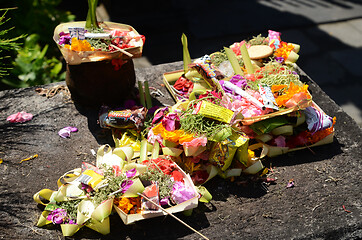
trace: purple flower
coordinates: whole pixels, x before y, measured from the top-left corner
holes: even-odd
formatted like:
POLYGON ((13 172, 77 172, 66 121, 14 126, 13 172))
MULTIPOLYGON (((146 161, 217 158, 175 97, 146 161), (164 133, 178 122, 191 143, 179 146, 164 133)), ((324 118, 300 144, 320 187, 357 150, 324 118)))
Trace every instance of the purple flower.
POLYGON ((131 178, 135 176, 137 171, 136 168, 134 168, 126 172, 126 174, 127 178, 131 178))
POLYGON ((52 221, 54 225, 55 224, 60 224, 64 223, 67 216, 66 210, 64 209, 58 208, 54 210, 47 216, 47 220, 52 221))
POLYGON ((167 131, 173 131, 180 128, 181 124, 180 125, 180 120, 179 116, 175 113, 168 113, 162 120, 162 124, 167 131))
POLYGON ((78 224, 73 220, 71 219, 67 220, 69 221, 68 224, 78 224))
POLYGON ((156 124, 160 122, 163 118, 164 117, 166 112, 168 112, 168 107, 166 107, 161 109, 160 109, 155 112, 155 115, 152 121, 152 124, 156 124))
POLYGON ((240 76, 242 75, 237 74, 237 75, 232 76, 230 80, 231 82, 235 84, 235 82, 237 82, 241 80, 245 80, 244 77, 240 76))
POLYGON ((60 39, 59 37, 59 42, 57 42, 61 45, 68 44, 70 44, 71 40, 70 34, 68 33, 61 32, 60 34, 59 32, 60 39))
POLYGON ((75 127, 67 126, 69 127, 66 127, 62 129, 58 132, 58 135, 63 138, 68 138, 70 137, 70 133, 72 132, 76 132, 79 130, 75 127))
POLYGON ((122 189, 121 193, 125 193, 130 187, 133 183, 133 181, 131 180, 125 180, 127 181, 123 181, 121 184, 121 189, 122 189))
POLYGON ((194 197, 195 197, 195 193, 193 189, 189 187, 190 188, 186 187, 184 183, 180 181, 178 181, 173 185, 172 194, 172 200, 177 204, 179 204, 188 200, 194 197))
MULTIPOLYGON (((230 79, 230 83, 234 84, 235 85, 244 90, 248 87, 247 84, 247 80, 240 75, 235 75, 230 79)), ((234 92, 230 89, 224 86, 224 81, 222 80, 220 81, 219 81, 222 87, 226 93, 234 95, 234 92)))
POLYGON ((280 63, 283 63, 284 62, 284 58, 282 57, 275 57, 275 60, 280 63))
POLYGON ((277 147, 286 147, 286 138, 284 136, 280 135, 274 139, 275 143, 276 143, 277 147))
POLYGON ((89 193, 93 191, 93 188, 90 186, 86 184, 82 183, 80 184, 82 185, 81 189, 87 191, 85 192, 89 193))
POLYGON ((162 206, 169 205, 170 202, 169 197, 166 197, 160 200, 160 205, 162 206))

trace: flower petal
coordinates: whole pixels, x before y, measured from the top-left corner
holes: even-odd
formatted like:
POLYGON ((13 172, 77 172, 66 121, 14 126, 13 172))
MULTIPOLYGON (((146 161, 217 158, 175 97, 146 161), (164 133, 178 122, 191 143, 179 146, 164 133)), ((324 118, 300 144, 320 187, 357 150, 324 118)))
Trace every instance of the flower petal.
POLYGON ((127 178, 131 178, 135 176, 137 171, 136 168, 134 168, 126 172, 126 174, 127 178))
POLYGON ((12 123, 21 123, 26 122, 32 120, 33 116, 32 114, 24 112, 25 111, 20 111, 22 112, 19 112, 15 114, 13 114, 7 117, 7 121, 8 121, 12 123))
POLYGON ((72 132, 76 132, 79 130, 75 127, 69 126, 67 127, 66 127, 62 129, 58 132, 58 135, 63 138, 68 138, 70 137, 70 133, 72 132))

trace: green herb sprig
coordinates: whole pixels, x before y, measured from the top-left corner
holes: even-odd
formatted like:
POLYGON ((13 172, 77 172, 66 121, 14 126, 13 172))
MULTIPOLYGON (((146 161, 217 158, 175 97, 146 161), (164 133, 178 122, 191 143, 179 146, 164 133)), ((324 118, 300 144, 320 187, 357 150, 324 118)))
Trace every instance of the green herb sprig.
POLYGON ((173 183, 171 179, 171 176, 163 173, 159 168, 152 168, 148 167, 146 171, 142 174, 139 177, 142 182, 149 181, 153 182, 157 182, 159 187, 159 193, 160 199, 170 196, 170 194, 172 190, 173 183))
POLYGON ((67 214, 69 219, 76 220, 77 218, 77 210, 79 203, 83 200, 81 199, 76 199, 78 200, 65 201, 58 203, 58 206, 63 209, 66 210, 67 214))
POLYGON ((205 136, 208 138, 212 138, 216 134, 223 129, 228 127, 228 125, 224 123, 205 117, 199 114, 193 114, 194 108, 199 101, 207 100, 211 100, 214 104, 220 104, 221 99, 215 97, 210 94, 202 99, 197 99, 189 103, 187 110, 182 113, 180 117, 180 121, 181 127, 186 133, 190 133, 199 136, 205 136))
MULTIPOLYGON (((123 181, 126 180, 126 175, 125 177, 122 173, 120 176, 115 176, 114 170, 111 168, 105 168, 106 170, 104 173, 105 180, 106 178, 105 184, 109 184, 106 186, 101 188, 94 192, 93 198, 93 202, 97 204, 99 204, 105 200, 109 199, 109 194, 114 192, 120 189, 120 186, 123 181)), ((123 194, 122 193, 119 193, 115 194, 115 197, 119 197, 123 194)))
POLYGON ((109 39, 98 39, 92 38, 94 39, 90 38, 92 39, 87 39, 87 40, 93 48, 94 47, 96 50, 107 51, 105 52, 110 51, 109 48, 110 43, 111 45, 111 40, 109 39))
POLYGON ((197 136, 201 136, 204 135, 208 138, 211 138, 216 134, 223 129, 228 127, 228 125, 224 123, 211 119, 205 117, 199 114, 193 114, 189 112, 185 112, 180 119, 181 127, 185 132, 193 134, 197 136))
POLYGON ((258 90, 259 88, 259 84, 264 85, 266 85, 270 87, 273 85, 288 85, 292 82, 298 86, 302 86, 303 84, 300 80, 300 78, 298 74, 293 74, 293 69, 284 65, 276 64, 275 61, 271 61, 264 67, 262 72, 256 74, 262 74, 262 78, 258 79, 255 81, 248 81, 248 87, 249 87, 253 90, 258 90))
POLYGON ((259 35, 251 37, 253 38, 246 42, 249 44, 252 45, 268 45, 269 42, 267 38, 262 36, 260 33, 259 35))

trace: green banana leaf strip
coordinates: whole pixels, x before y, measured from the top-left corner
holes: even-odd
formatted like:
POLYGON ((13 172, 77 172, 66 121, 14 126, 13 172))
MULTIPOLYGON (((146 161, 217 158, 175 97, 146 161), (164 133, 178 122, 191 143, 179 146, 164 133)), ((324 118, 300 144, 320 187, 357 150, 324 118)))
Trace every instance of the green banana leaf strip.
POLYGON ((278 127, 282 126, 289 123, 287 119, 283 116, 278 116, 276 117, 275 117, 257 122, 250 125, 250 127, 256 134, 260 135, 265 134, 270 132, 274 129, 278 127))

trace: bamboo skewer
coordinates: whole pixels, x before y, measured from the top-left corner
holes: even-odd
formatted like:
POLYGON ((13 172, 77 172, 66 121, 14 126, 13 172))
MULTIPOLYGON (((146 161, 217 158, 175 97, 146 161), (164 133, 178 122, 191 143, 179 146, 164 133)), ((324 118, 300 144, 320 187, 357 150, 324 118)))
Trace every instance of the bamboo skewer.
POLYGON ((109 45, 111 46, 123 53, 130 57, 134 57, 132 56, 134 55, 126 51, 125 50, 118 47, 112 44, 109 45))
POLYGON ((209 240, 209 238, 208 238, 190 226, 174 215, 163 208, 158 204, 154 202, 150 199, 141 193, 138 193, 139 195, 143 197, 150 202, 159 208, 164 212, 174 218, 181 223, 193 231, 198 234, 205 239, 209 240))

